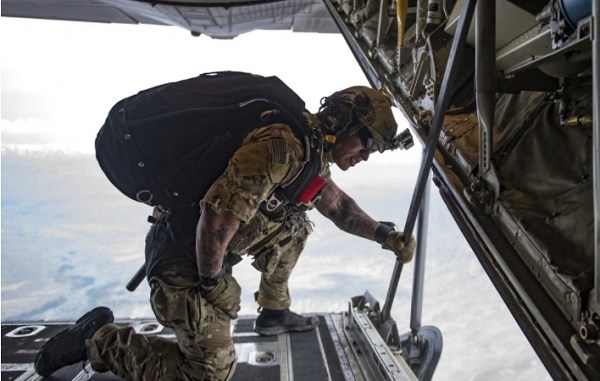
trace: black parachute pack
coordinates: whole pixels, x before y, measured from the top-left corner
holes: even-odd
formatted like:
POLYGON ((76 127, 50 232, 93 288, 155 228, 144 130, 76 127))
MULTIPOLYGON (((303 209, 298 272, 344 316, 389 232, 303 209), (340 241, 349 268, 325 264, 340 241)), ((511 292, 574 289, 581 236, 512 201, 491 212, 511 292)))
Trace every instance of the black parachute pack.
POLYGON ((321 164, 320 155, 303 114, 305 106, 303 101, 277 77, 265 77, 239 72, 216 72, 151 88, 118 102, 111 110, 105 123, 96 137, 96 156, 100 166, 110 181, 123 193, 131 199, 153 206, 159 205, 165 208, 196 206, 211 185, 226 169, 228 161, 241 144, 245 136, 254 129, 274 123, 286 123, 305 146, 305 160, 303 168, 294 181, 276 191, 279 197, 300 209, 306 208, 297 198, 313 183, 319 172, 321 164))

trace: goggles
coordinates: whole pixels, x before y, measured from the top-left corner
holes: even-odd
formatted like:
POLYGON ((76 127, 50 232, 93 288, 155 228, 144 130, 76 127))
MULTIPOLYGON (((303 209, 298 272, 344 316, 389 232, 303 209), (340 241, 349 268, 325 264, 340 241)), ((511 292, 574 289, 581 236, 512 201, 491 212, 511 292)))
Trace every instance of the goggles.
POLYGON ((358 134, 364 149, 370 152, 374 152, 376 149, 375 145, 375 141, 372 134, 369 132, 367 128, 363 127, 358 132, 358 134))

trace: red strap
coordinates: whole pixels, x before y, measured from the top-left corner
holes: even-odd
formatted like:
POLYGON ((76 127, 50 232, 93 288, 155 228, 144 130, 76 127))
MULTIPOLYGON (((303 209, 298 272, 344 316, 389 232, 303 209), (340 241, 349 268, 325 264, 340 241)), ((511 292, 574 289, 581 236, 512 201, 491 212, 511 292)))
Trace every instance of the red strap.
POLYGON ((315 196, 325 183, 324 179, 317 175, 305 189, 301 193, 298 197, 298 201, 299 201, 305 204, 309 204, 310 202, 315 196))

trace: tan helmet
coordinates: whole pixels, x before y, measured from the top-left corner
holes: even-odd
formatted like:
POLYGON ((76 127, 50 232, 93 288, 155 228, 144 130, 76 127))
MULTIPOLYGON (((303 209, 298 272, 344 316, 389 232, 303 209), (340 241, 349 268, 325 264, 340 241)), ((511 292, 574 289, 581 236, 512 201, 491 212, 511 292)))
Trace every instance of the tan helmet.
POLYGON ((392 105, 391 101, 384 93, 365 86, 355 86, 337 92, 328 97, 322 99, 319 114, 325 123, 326 140, 330 142, 348 135, 353 135, 365 127, 373 137, 374 143, 374 148, 381 152, 387 149, 394 148, 394 140, 397 130, 397 125, 391 109, 392 105))

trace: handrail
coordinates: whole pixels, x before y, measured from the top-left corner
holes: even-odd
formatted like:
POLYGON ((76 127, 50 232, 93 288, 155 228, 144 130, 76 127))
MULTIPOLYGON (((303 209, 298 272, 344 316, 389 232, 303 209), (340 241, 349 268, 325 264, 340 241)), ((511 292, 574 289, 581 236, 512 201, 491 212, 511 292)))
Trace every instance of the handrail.
MULTIPOLYGON (((460 60, 454 57, 461 57, 465 46, 470 24, 473 17, 476 0, 465 0, 461 9, 459 22, 453 40, 443 79, 439 96, 435 109, 435 113, 430 127, 428 139, 424 155, 422 159, 418 177, 404 229, 406 243, 408 243, 412 234, 428 179, 442 126, 446 111, 450 103, 451 91, 460 66, 460 60)), ((382 312, 382 317, 384 321, 389 318, 403 266, 401 262, 396 261, 382 312)))
POLYGON ((595 302, 600 305, 600 104, 600 7, 600 1, 596 0, 592 4, 593 25, 592 48, 593 91, 592 97, 593 101, 593 125, 592 129, 593 145, 593 171, 594 207, 594 214, 595 232, 594 236, 595 244, 595 302))
POLYGON ((415 255, 413 285, 413 292, 411 300, 411 309, 410 328, 412 333, 415 334, 420 330, 422 313, 425 276, 425 270, 427 243, 428 227, 429 208, 431 181, 431 173, 425 185, 425 189, 419 212, 419 216, 417 224, 417 237, 418 247, 415 255))

